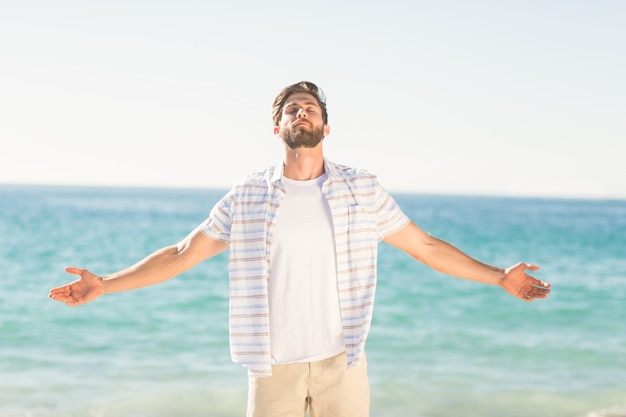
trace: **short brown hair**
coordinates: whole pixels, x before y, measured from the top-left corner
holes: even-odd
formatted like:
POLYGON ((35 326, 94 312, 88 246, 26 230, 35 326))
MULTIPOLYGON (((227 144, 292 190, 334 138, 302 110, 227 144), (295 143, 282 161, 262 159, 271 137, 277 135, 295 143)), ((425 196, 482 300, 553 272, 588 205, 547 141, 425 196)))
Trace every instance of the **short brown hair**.
POLYGON ((278 126, 280 122, 283 108, 289 96, 295 93, 308 93, 315 97, 321 109, 324 124, 328 124, 328 117, 326 105, 326 98, 322 90, 315 85, 314 83, 306 81, 302 81, 288 86, 282 89, 275 99, 273 105, 273 110, 272 114, 273 118, 274 126, 278 126))

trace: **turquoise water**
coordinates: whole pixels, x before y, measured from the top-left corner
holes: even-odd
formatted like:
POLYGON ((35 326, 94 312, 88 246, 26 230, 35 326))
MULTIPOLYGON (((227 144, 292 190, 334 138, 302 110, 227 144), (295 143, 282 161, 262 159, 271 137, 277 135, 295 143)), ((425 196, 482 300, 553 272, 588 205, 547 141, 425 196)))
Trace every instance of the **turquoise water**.
MULTIPOLYGON (((372 417, 539 417, 626 417, 626 201, 602 201, 396 195, 399 204, 424 230, 447 240, 485 262, 505 266, 524 260, 543 267, 535 276, 553 283, 553 293, 548 300, 525 303, 507 296, 501 289, 444 277, 382 243, 380 250, 379 282, 373 328, 367 347, 372 389, 372 417)), ((136 291, 106 296, 91 304, 73 309, 47 299, 48 290, 72 279, 62 269, 68 265, 86 267, 101 275, 130 265, 157 248, 178 241, 204 219, 223 191, 0 186, 0 417, 147 417, 244 416, 247 373, 229 359, 227 327, 227 276, 226 253, 167 283, 136 291)))

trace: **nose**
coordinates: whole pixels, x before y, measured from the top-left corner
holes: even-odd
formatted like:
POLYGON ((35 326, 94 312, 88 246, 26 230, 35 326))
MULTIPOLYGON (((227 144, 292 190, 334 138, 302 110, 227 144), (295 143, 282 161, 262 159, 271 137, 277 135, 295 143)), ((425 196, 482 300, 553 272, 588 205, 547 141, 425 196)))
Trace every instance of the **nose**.
POLYGON ((306 117, 306 113, 304 109, 299 109, 297 113, 297 117, 299 118, 302 117, 306 117))

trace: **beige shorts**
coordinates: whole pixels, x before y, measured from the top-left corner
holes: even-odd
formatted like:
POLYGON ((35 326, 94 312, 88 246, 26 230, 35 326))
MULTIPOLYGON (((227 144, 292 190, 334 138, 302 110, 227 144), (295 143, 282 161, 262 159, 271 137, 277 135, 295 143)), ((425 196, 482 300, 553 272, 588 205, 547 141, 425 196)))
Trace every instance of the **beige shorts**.
POLYGON ((272 377, 249 377, 248 408, 247 417, 304 417, 308 408, 311 417, 369 417, 370 399, 369 384, 365 356, 363 356, 361 365, 347 369, 346 355, 343 353, 331 358, 315 362, 272 365, 272 377))

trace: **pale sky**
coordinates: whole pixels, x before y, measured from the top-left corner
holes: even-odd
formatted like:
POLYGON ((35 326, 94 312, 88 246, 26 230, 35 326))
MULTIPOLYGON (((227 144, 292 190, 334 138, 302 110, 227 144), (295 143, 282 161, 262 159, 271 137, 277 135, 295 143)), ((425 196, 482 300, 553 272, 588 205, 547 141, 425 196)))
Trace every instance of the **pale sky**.
POLYGON ((326 157, 336 162, 368 169, 392 192, 626 199, 626 1, 513 1, 325 0, 306 2, 282 1, 0 0, 0 184, 47 184, 227 188, 248 173, 279 162, 283 156, 282 143, 272 133, 271 104, 281 87, 304 79, 317 83, 327 94, 331 133, 324 141, 326 157))

